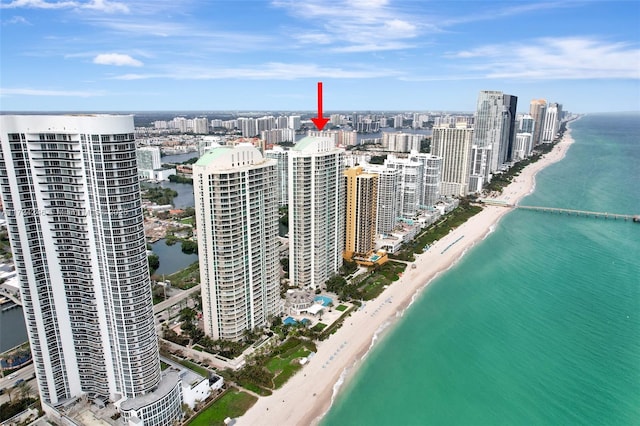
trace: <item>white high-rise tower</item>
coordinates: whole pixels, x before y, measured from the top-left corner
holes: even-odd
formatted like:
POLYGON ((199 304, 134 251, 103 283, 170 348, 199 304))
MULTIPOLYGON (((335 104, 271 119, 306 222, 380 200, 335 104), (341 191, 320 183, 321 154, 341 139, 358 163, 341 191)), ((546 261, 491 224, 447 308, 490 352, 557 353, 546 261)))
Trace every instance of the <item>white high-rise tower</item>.
POLYGON ((22 301, 40 394, 46 411, 85 395, 92 399, 115 402, 125 421, 142 421, 146 425, 165 425, 181 418, 181 389, 179 377, 175 373, 161 374, 155 329, 137 169, 133 117, 100 115, 36 116, 6 116, 0 116, 0 186, 17 273, 20 281, 22 301))
POLYGON ((468 192, 472 153, 473 128, 465 123, 459 123, 455 125, 451 124, 446 124, 434 126, 433 131, 431 150, 432 154, 443 158, 440 192, 442 196, 466 196, 468 192))
POLYGON ((318 289, 337 272, 343 261, 345 210, 345 191, 343 179, 343 164, 344 150, 336 147, 334 141, 327 137, 315 137, 309 136, 300 140, 289 152, 289 223, 290 277, 294 286, 318 289))
POLYGON ((245 331, 267 325, 269 317, 282 313, 279 291, 278 212, 277 160, 264 158, 254 146, 242 144, 235 147, 222 146, 208 151, 195 163, 193 169, 194 187, 204 324, 205 333, 215 339, 237 340, 243 337, 245 331))

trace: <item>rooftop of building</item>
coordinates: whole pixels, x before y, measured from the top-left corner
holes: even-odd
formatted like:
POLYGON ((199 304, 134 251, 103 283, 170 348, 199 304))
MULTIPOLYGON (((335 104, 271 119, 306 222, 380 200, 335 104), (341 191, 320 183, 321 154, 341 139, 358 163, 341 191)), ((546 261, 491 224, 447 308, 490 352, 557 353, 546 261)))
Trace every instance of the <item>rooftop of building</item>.
POLYGON ((336 149, 335 143, 333 139, 325 136, 306 136, 298 141, 291 150, 298 152, 308 152, 308 153, 332 151, 332 150, 336 149))
POLYGON ((163 373, 161 380, 156 389, 153 391, 135 398, 128 399, 120 405, 121 410, 138 410, 155 402, 163 398, 173 390, 176 385, 181 380, 178 372, 172 370, 168 370, 163 373))

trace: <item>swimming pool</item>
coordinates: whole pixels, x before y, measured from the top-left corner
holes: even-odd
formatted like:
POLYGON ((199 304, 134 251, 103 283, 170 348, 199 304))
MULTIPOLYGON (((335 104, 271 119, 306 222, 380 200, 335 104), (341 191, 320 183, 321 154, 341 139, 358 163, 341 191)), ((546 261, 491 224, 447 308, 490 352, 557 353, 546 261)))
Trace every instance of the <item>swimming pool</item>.
POLYGON ((319 301, 321 302, 323 306, 327 306, 333 302, 334 301, 330 298, 326 296, 316 296, 314 299, 314 301, 318 302, 319 301))

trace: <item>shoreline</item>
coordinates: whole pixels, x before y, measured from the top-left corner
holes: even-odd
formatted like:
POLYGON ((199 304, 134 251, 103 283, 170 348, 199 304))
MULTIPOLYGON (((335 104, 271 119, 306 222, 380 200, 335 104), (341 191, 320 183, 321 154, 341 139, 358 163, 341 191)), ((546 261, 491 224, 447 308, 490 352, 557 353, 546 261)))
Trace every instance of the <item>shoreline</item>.
MULTIPOLYGON (((317 352, 310 362, 281 388, 276 390, 269 397, 262 397, 241 417, 237 419, 237 425, 317 425, 329 410, 344 386, 352 380, 355 373, 370 351, 398 321, 421 294, 424 289, 443 273, 457 264, 467 252, 493 232, 501 218, 513 209, 499 206, 485 206, 484 209, 434 244, 428 251, 416 256, 415 269, 408 267, 399 279, 381 293, 376 299, 368 301, 346 318, 342 327, 326 340, 318 343, 317 352)), ((569 147, 574 141, 571 135, 571 130, 568 125, 562 139, 551 151, 521 171, 497 198, 515 204, 535 190, 535 177, 537 173, 550 165, 563 159, 569 147)))

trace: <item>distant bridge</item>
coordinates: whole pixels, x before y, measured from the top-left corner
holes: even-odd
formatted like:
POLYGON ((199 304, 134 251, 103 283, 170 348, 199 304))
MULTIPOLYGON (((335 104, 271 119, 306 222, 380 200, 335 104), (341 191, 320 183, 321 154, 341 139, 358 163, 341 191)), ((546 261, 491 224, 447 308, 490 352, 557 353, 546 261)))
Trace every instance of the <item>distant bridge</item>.
POLYGON ((504 207, 521 209, 569 215, 576 216, 590 217, 600 219, 608 219, 640 222, 640 215, 632 215, 602 212, 597 212, 571 209, 535 206, 516 205, 508 203, 509 202, 498 200, 484 199, 480 201, 487 205, 491 205, 504 207))

